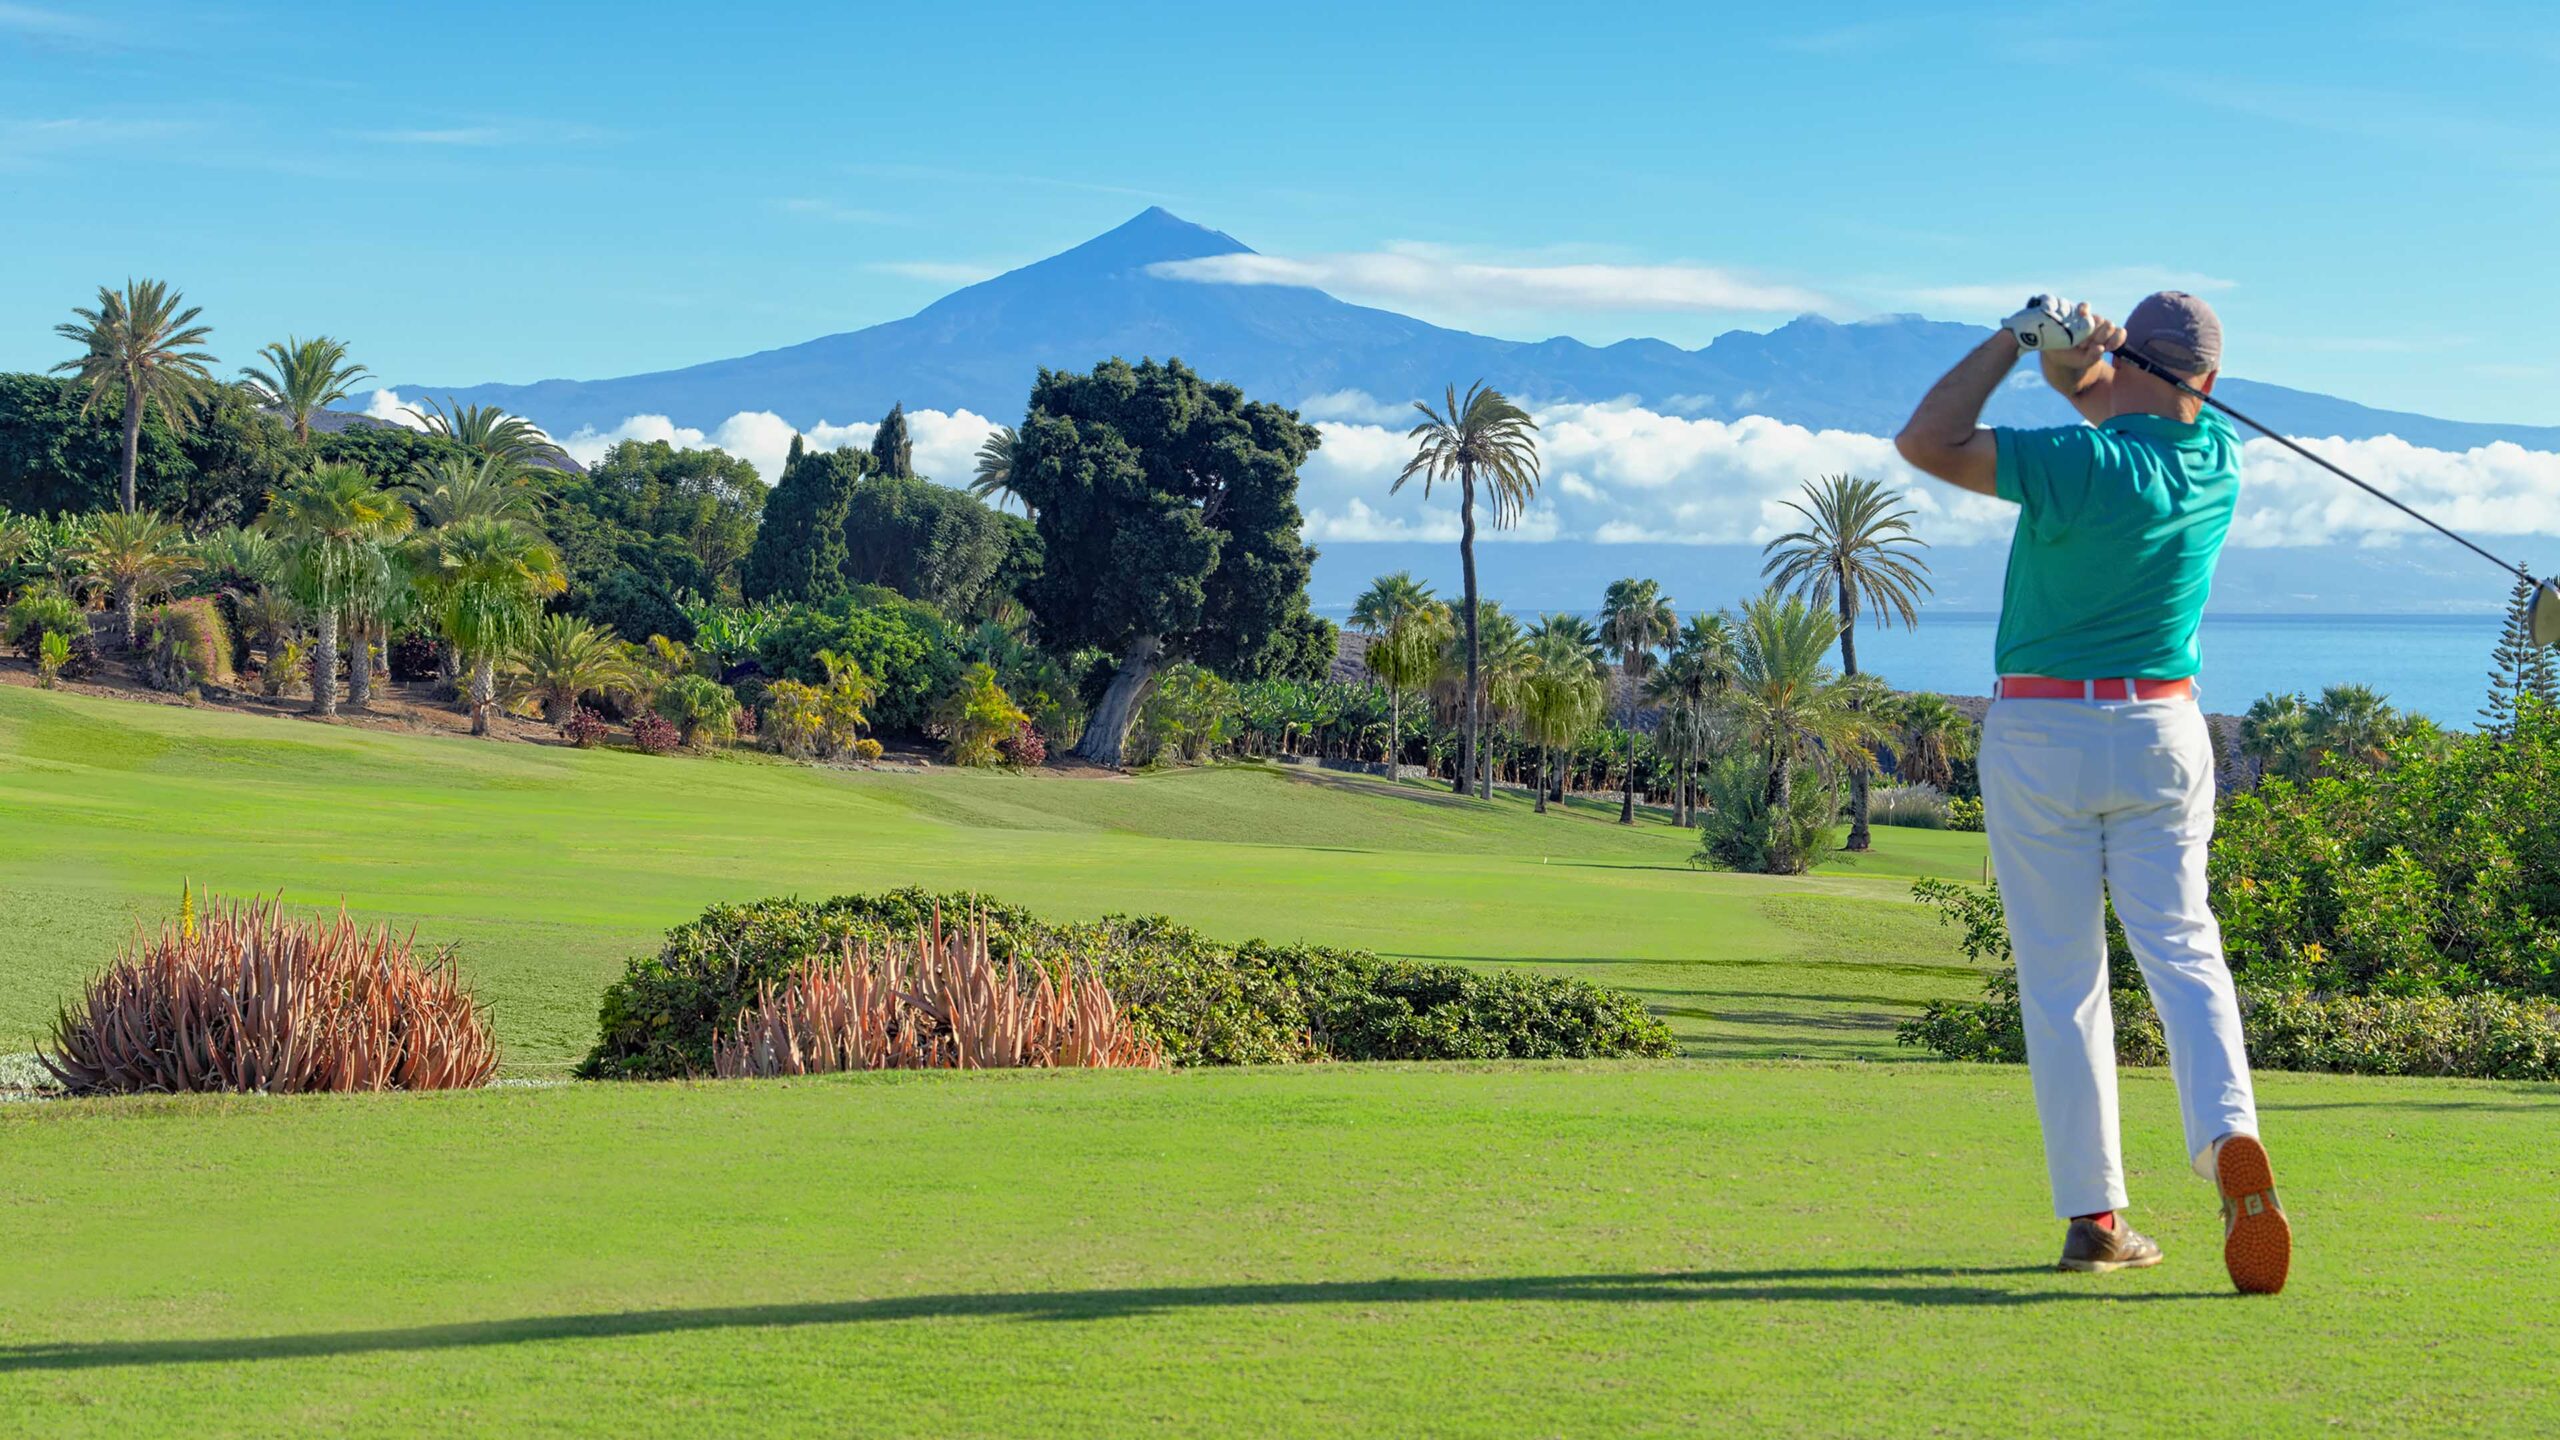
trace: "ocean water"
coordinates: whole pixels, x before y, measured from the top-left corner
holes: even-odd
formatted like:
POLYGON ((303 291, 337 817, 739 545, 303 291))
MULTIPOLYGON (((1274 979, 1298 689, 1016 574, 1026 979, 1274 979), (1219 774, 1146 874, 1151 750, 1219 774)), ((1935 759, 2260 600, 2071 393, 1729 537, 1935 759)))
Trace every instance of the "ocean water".
MULTIPOLYGON (((2471 728, 2485 697, 2490 658, 2503 624, 2498 615, 2209 615, 2199 637, 2204 706, 2212 711, 2238 714, 2269 691, 2298 691, 2314 697, 2326 685, 2354 681, 2373 686, 2398 707, 2421 713, 2451 728, 2471 728)), ((1879 674, 1900 689, 1988 695, 1992 681, 1996 615, 1924 612, 1917 630, 1880 630, 1862 623, 1857 636, 1861 668, 1879 674)))

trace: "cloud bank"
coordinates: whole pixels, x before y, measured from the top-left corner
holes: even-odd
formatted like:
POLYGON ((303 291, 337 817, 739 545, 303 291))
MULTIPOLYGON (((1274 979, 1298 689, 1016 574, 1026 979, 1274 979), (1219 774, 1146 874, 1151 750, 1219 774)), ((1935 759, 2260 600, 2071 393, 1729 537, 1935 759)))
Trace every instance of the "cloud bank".
MULTIPOLYGON (((1887 437, 1804 427, 1757 415, 1729 421, 1668 414, 1625 401, 1529 405, 1539 425, 1545 476, 1539 494, 1513 529, 1479 529, 1486 542, 1757 544, 1795 526, 1790 502, 1809 478, 1847 471, 1903 489, 1919 536, 1939 545, 2003 541, 2014 523, 2014 507, 1931 481, 1902 464, 1887 437)), ((1390 491, 1410 451, 1402 405, 1352 390, 1309 398, 1303 408, 1324 439, 1301 473, 1300 502, 1309 542, 1456 541, 1460 528, 1454 495, 1443 487, 1427 497, 1419 480, 1390 491)), ((2457 453, 2381 439, 2305 439, 2309 448, 2457 529, 2483 538, 2560 534, 2560 455, 2502 442, 2457 453)), ((2424 528, 2269 441, 2253 439, 2244 448, 2244 495, 2231 543, 2243 547, 2395 546, 2424 528)), ((715 447, 746 460, 769 482, 776 480, 796 427, 771 411, 738 412, 709 430, 677 425, 663 415, 636 415, 605 431, 583 429, 560 442, 579 462, 593 464, 621 439, 656 440, 687 448, 715 447)), ((972 411, 908 411, 918 470, 946 483, 965 483, 993 421, 972 411)), ((869 444, 877 424, 818 422, 800 429, 818 449, 869 444)), ((365 413, 410 424, 395 392, 375 391, 365 413)))
POLYGON ((1680 311, 1794 313, 1838 308, 1821 293, 1793 285, 1759 280, 1730 269, 1709 266, 1584 263, 1549 265, 1498 264, 1468 261, 1441 247, 1407 246, 1374 252, 1288 257, 1245 252, 1152 264, 1148 272, 1162 278, 1216 284, 1312 287, 1357 301, 1468 311, 1501 309, 1660 313, 1680 311))

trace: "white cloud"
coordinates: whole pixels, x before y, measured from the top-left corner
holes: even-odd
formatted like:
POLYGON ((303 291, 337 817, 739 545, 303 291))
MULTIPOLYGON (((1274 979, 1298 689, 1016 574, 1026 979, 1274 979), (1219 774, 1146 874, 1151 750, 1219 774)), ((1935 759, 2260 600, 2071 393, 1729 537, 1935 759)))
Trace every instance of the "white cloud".
MULTIPOLYGON (((606 431, 585 427, 561 441, 563 448, 583 465, 595 465, 615 444, 625 440, 662 441, 684 449, 715 448, 748 462, 768 484, 777 480, 796 429, 772 411, 740 411, 709 431, 676 425, 665 415, 635 415, 606 431)), ((976 450, 996 427, 995 422, 966 410, 951 412, 927 409, 906 412, 917 472, 949 484, 964 484, 974 471, 976 450)), ((876 422, 839 425, 823 420, 798 430, 809 447, 824 450, 870 445, 877 428, 876 422)))
POLYGON ((1312 422, 1335 421, 1394 426, 1415 414, 1409 401, 1402 402, 1382 400, 1354 387, 1310 396, 1297 405, 1300 416, 1312 422))
POLYGON ((404 400, 395 390, 383 388, 373 391, 362 413, 371 418, 386 421, 412 429, 423 429, 424 425, 410 410, 411 402, 404 400))
POLYGON ((2027 280, 1923 286, 1903 292, 1902 301, 1961 314, 1962 318, 1992 321, 2016 312, 2031 295, 2042 293, 2090 303, 2099 312, 2119 319, 2141 298, 2159 290, 2178 290, 2208 296, 2235 288, 2235 281, 2195 272, 2152 266, 2126 266, 2027 280))
MULTIPOLYGON (((1757 415, 1729 421, 1668 415, 1622 401, 1529 405, 1539 428, 1545 483, 1518 526, 1497 530, 1480 510, 1479 537, 1489 543, 1575 540, 1599 543, 1758 544, 1796 525, 1788 505, 1808 479, 1845 471, 1900 489, 1921 538, 1938 545, 2005 541, 2015 521, 2013 506, 1922 478, 1902 463, 1885 436, 1808 428, 1757 415)), ((2313 450, 2458 530, 2481 537, 2560 533, 2560 454, 2500 443, 2457 453, 2383 438, 2305 440, 2313 450)), ((1310 543, 1397 540, 1455 542, 1460 530, 1455 496, 1448 487, 1390 489, 1412 450, 1402 425, 1319 419, 1322 444, 1301 471, 1300 502, 1310 543)), ((2244 448, 2244 497, 2231 542, 2242 547, 2396 545, 2424 528, 2273 443, 2256 439, 2244 448)), ((772 411, 741 411, 709 431, 674 425, 665 415, 632 416, 608 431, 582 430, 561 442, 573 457, 591 465, 622 439, 661 440, 686 448, 714 447, 747 460, 769 482, 777 478, 795 428, 772 411)), ((908 411, 918 471, 950 485, 964 484, 993 421, 972 412, 908 411)), ((819 422, 801 431, 819 449, 869 445, 877 425, 819 422)), ((401 421, 396 393, 375 391, 365 413, 401 421)), ((1345 409, 1376 402, 1350 391, 1345 409)))
POLYGON ((867 268, 879 272, 916 280, 965 286, 982 282, 1002 273, 1004 267, 984 263, 928 261, 887 261, 870 264, 867 268))
POLYGON ((1376 252, 1287 257, 1244 252, 1153 264, 1148 270, 1159 277, 1203 283, 1313 287, 1355 301, 1412 305, 1465 313, 1508 310, 1622 311, 1654 314, 1685 311, 1789 313, 1836 308, 1820 293, 1714 266, 1583 263, 1544 265, 1502 264, 1468 260, 1443 247, 1407 245, 1376 252))

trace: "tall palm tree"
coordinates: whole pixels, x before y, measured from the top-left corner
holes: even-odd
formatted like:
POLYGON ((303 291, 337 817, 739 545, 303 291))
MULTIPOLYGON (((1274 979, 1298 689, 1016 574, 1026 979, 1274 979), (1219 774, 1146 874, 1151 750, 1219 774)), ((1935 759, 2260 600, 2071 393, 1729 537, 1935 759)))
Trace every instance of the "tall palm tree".
POLYGON ((430 398, 423 408, 407 406, 407 411, 429 434, 452 440, 467 450, 495 462, 510 476, 536 465, 554 465, 565 459, 565 453, 543 432, 527 420, 507 413, 497 406, 462 405, 449 396, 441 403, 430 398))
MULTIPOLYGON (((1843 673, 1859 675, 1854 632, 1862 612, 1872 609, 1878 624, 1915 626, 1919 598, 1930 591, 1927 564, 1910 550, 1928 546, 1911 533, 1909 521, 1916 512, 1902 506, 1902 496, 1871 480, 1840 473, 1805 485, 1806 503, 1787 502, 1805 520, 1805 528, 1780 536, 1764 545, 1764 577, 1819 604, 1837 604, 1843 673)), ((1867 770, 1852 769, 1851 826, 1848 850, 1870 849, 1867 770)))
POLYGON ((1420 606, 1399 611, 1384 631, 1369 643, 1364 658, 1370 671, 1387 692, 1389 701, 1387 763, 1392 766, 1401 762, 1403 732, 1400 720, 1406 696, 1430 684, 1443 652, 1453 637, 1455 624, 1447 605, 1427 597, 1420 606))
POLYGON ((1015 448, 1018 434, 1014 426, 999 426, 985 438, 976 452, 973 478, 967 488, 971 494, 995 504, 999 495, 1021 501, 1027 517, 1033 515, 1029 504, 1012 486, 1015 448))
POLYGON ((1673 638, 1678 623, 1671 603, 1655 581, 1631 578, 1614 581, 1606 590, 1599 628, 1605 644, 1618 655, 1621 674, 1621 726, 1631 738, 1630 756, 1626 769, 1620 824, 1633 824, 1636 767, 1632 745, 1640 686, 1654 668, 1657 650, 1673 638))
POLYGON ((2257 762, 2263 774, 2300 782, 2310 778, 2315 750, 2310 713, 2301 695, 2292 693, 2268 693, 2252 704, 2240 724, 2240 748, 2243 755, 2257 762))
POLYGON ((1954 761, 1973 758, 1978 743, 1975 724, 1939 694, 1917 693, 1901 697, 1890 715, 1901 750, 1897 767, 1902 780, 1947 790, 1954 782, 1954 761))
POLYGON ((396 493, 384 488, 360 466, 325 461, 272 493, 264 523, 286 548, 285 589, 312 619, 315 632, 311 682, 314 713, 330 719, 338 714, 337 664, 344 617, 348 609, 389 587, 390 543, 410 528, 412 514, 396 493))
POLYGON ((259 352, 266 366, 245 366, 241 372, 255 397, 268 407, 282 411, 289 418, 297 444, 309 445, 311 414, 349 397, 353 387, 371 373, 348 360, 345 343, 323 335, 306 340, 296 336, 264 347, 259 352))
POLYGON ((84 391, 82 415, 113 399, 121 402, 123 423, 120 475, 121 507, 129 513, 137 509, 136 486, 139 437, 145 409, 155 410, 171 433, 183 433, 216 385, 209 369, 215 357, 197 348, 210 336, 210 328, 196 323, 200 307, 183 307, 183 297, 160 280, 129 280, 123 293, 102 287, 96 309, 75 308, 79 321, 56 326, 56 334, 83 346, 81 357, 53 366, 53 373, 68 373, 72 385, 84 391))
MULTIPOLYGON (((1846 764, 1853 773, 1876 729, 1874 718, 1863 712, 1873 687, 1826 664, 1840 629, 1834 614, 1774 587, 1744 605, 1737 630, 1737 672, 1728 703, 1767 768, 1764 797, 1774 821, 1792 813, 1794 771, 1806 761, 1831 769, 1846 764)), ((1804 857, 1780 852, 1780 868, 1796 868, 1804 857)))
MULTIPOLYGON (((1533 664, 1528 632, 1515 619, 1488 601, 1479 617, 1480 661, 1478 669, 1479 690, 1477 712, 1488 724, 1497 719, 1517 722, 1526 701, 1526 686, 1533 664)), ((1479 798, 1489 799, 1493 767, 1489 749, 1480 745, 1483 755, 1482 776, 1477 791, 1479 798)))
POLYGON ((1355 601, 1349 617, 1352 628, 1378 637, 1387 634, 1404 614, 1435 602, 1429 586, 1415 579, 1408 570, 1377 576, 1355 601))
POLYGON ((484 455, 461 457, 447 455, 422 464, 399 489, 427 525, 438 527, 477 517, 529 524, 538 516, 543 492, 526 481, 521 471, 496 458, 484 455))
POLYGON ((1711 738, 1713 711, 1734 683, 1737 672, 1736 646, 1729 620, 1723 613, 1693 614, 1683 626, 1666 659, 1647 680, 1644 694, 1665 714, 1664 738, 1675 760, 1674 823, 1685 826, 1695 821, 1694 766, 1711 738))
POLYGON ((136 642, 138 606, 144 600, 165 591, 194 570, 196 564, 182 531, 153 512, 122 511, 94 516, 72 554, 82 571, 109 591, 124 645, 129 648, 136 642))
POLYGON ((608 628, 568 614, 544 615, 533 627, 502 681, 502 695, 510 704, 541 713, 547 722, 557 725, 569 719, 581 697, 590 694, 629 693, 641 682, 629 647, 608 628))
MULTIPOLYGON (((1417 400, 1415 407, 1424 418, 1408 434, 1418 447, 1389 489, 1393 493, 1418 474, 1423 480, 1426 500, 1437 483, 1455 482, 1460 489, 1464 637, 1467 674, 1457 793, 1465 794, 1481 763, 1479 592, 1475 562, 1476 508, 1479 485, 1485 490, 1495 529, 1513 525, 1538 487, 1540 475, 1533 420, 1508 398, 1477 381, 1462 401, 1450 385, 1443 412, 1417 400)), ((1479 793, 1489 798, 1489 772, 1480 778, 1479 793)))
POLYGON ((1570 751, 1598 720, 1606 703, 1604 671, 1570 633, 1552 628, 1536 632, 1530 641, 1521 684, 1521 710, 1525 737, 1539 748, 1539 772, 1536 778, 1535 813, 1546 813, 1556 772, 1555 757, 1557 750, 1570 751))
POLYGON ((470 677, 467 695, 473 735, 487 735, 497 662, 518 652, 531 639, 544 600, 566 588, 559 558, 549 545, 520 525, 482 515, 428 532, 421 540, 417 568, 421 593, 441 633, 457 653, 469 659, 470 677))

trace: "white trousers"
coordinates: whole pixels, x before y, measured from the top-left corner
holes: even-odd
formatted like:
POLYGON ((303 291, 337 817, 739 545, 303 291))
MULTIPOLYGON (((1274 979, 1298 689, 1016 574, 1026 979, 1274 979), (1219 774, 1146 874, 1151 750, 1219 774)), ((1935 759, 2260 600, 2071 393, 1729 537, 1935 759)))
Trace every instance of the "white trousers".
POLYGON ((2258 1133, 2236 996, 2208 899, 2206 853, 2214 822, 2214 761, 2205 719, 2194 701, 1997 700, 1984 723, 1979 768, 1989 842, 2017 967, 2025 1038, 2056 1214, 2066 1217, 2125 1208, 2102 896, 2112 898, 2160 1016, 2180 1101, 2189 1163, 2210 1179, 2210 1147, 2225 1135, 2258 1133))

